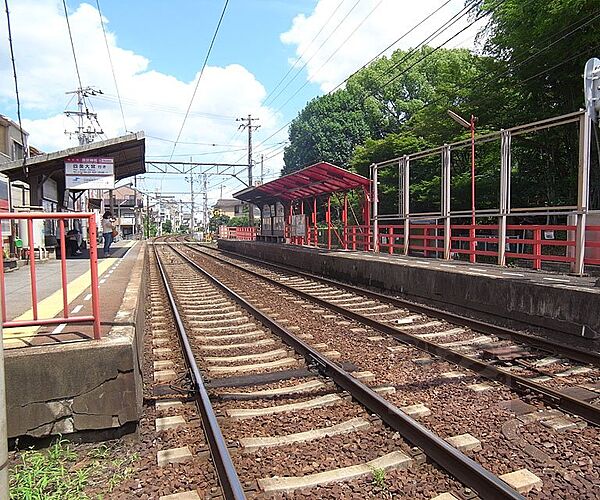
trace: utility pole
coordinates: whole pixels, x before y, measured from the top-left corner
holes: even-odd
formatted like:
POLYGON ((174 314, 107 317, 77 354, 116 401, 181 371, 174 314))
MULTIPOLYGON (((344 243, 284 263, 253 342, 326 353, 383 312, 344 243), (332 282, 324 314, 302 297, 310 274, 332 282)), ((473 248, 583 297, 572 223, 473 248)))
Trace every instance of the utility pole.
POLYGON ((190 233, 193 239, 194 233, 194 228, 195 224, 194 219, 194 184, 193 173, 190 173, 190 195, 191 199, 190 218, 190 233))
POLYGON ((150 205, 149 196, 147 193, 146 198, 146 239, 150 239, 150 205))
POLYGON ((261 185, 264 184, 264 156, 265 155, 261 154, 261 164, 260 177, 260 181, 261 185))
POLYGON ((87 97, 104 94, 101 90, 97 90, 91 87, 80 88, 76 90, 65 93, 68 94, 77 94, 77 110, 68 110, 63 113, 68 117, 76 116, 77 120, 77 130, 69 132, 65 130, 65 133, 71 137, 75 135, 78 139, 79 145, 84 145, 93 142, 96 137, 104 133, 101 128, 97 117, 97 113, 90 112, 85 101, 87 97), (89 122, 86 128, 85 123, 86 119, 89 122))
POLYGON ((203 175, 203 230, 205 235, 208 231, 208 203, 207 180, 207 176, 205 172, 203 175))
MULTIPOLYGON (((253 182, 252 169, 253 165, 252 156, 252 131, 258 129, 261 125, 253 125, 252 122, 260 120, 258 118, 254 118, 249 114, 247 118, 239 118, 235 120, 243 122, 239 127, 240 130, 247 129, 248 131, 248 186, 251 187, 253 186, 253 182)), ((253 205, 249 202, 249 212, 248 216, 249 220, 249 224, 251 227, 254 223, 254 214, 253 205)))

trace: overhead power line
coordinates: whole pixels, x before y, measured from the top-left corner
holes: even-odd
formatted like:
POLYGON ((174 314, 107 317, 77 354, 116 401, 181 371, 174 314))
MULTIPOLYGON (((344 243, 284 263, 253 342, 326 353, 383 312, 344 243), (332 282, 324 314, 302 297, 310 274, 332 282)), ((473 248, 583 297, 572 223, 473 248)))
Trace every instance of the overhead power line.
POLYGON ((25 166, 26 159, 28 155, 28 148, 25 141, 25 137, 22 126, 19 95, 17 74, 16 67, 13 44, 8 0, 5 0, 5 7, 7 19, 8 37, 14 78, 18 120, 22 144, 23 150, 23 167, 26 174, 28 173, 25 166))
POLYGON ((277 84, 266 97, 263 102, 266 105, 270 98, 280 85, 284 82, 287 77, 302 59, 308 50, 323 31, 326 26, 330 23, 341 6, 346 0, 341 0, 328 17, 325 23, 321 27, 317 33, 312 39, 309 43, 306 48, 297 58, 287 72, 281 79, 277 84))
POLYGON ((96 0, 96 3, 104 38, 108 56, 114 83, 118 98, 121 116, 122 118, 124 131, 126 134, 127 129, 125 117, 118 84, 114 67, 109 46, 106 32, 100 6, 99 0, 96 0))
POLYGON ((361 0, 357 0, 351 8, 339 22, 332 31, 329 35, 319 46, 310 58, 304 62, 304 64, 298 69, 293 77, 287 83, 277 94, 271 101, 271 103, 274 102, 297 77, 301 72, 315 56, 318 52, 338 29, 358 5, 361 0))
POLYGON ((75 48, 72 35, 69 19, 67 7, 66 0, 62 1, 69 36, 76 72, 79 85, 79 88, 82 89, 83 87, 77 60, 75 48))
POLYGON ((178 142, 180 138, 196 94, 205 69, 217 36, 229 2, 229 0, 225 0, 225 1, 219 20, 215 30, 202 66, 199 75, 192 95, 188 106, 180 129, 172 149, 171 156, 174 154, 178 142))

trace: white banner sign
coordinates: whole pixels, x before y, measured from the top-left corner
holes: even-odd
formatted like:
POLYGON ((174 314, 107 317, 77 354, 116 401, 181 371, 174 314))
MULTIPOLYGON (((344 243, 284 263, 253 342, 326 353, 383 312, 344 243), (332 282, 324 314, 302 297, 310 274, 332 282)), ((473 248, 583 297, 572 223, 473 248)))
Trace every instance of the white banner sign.
POLYGON ((65 160, 65 174, 66 188, 73 190, 102 189, 114 189, 114 163, 112 158, 70 158, 65 160))

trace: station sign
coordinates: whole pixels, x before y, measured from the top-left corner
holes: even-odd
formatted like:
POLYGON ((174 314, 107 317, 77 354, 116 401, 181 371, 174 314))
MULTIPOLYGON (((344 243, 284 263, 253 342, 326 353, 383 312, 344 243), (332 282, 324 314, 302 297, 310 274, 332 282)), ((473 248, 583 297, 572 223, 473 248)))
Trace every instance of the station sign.
POLYGON ((66 188, 72 190, 79 190, 96 189, 107 190, 114 189, 115 178, 114 175, 114 162, 113 158, 69 158, 65 160, 65 176, 66 188))

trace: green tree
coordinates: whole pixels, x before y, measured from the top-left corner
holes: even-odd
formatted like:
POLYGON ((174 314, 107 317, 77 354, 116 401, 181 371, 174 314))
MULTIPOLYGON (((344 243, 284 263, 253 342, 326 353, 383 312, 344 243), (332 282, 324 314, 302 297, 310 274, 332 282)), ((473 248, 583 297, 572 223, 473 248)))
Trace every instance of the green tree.
POLYGON ((214 215, 210 218, 209 223, 209 230, 213 233, 217 231, 219 226, 224 225, 228 225, 228 223, 230 219, 230 217, 226 215, 214 215))
POLYGON ((290 144, 285 148, 284 155, 285 165, 281 174, 285 175, 320 161, 326 161, 346 168, 355 145, 362 143, 369 135, 369 130, 363 114, 356 100, 347 91, 341 90, 331 94, 316 98, 309 102, 296 118, 291 123, 289 131, 290 144))
POLYGON ((162 224, 162 230, 163 234, 167 234, 172 233, 173 227, 172 228, 172 223, 170 219, 166 219, 162 224))

